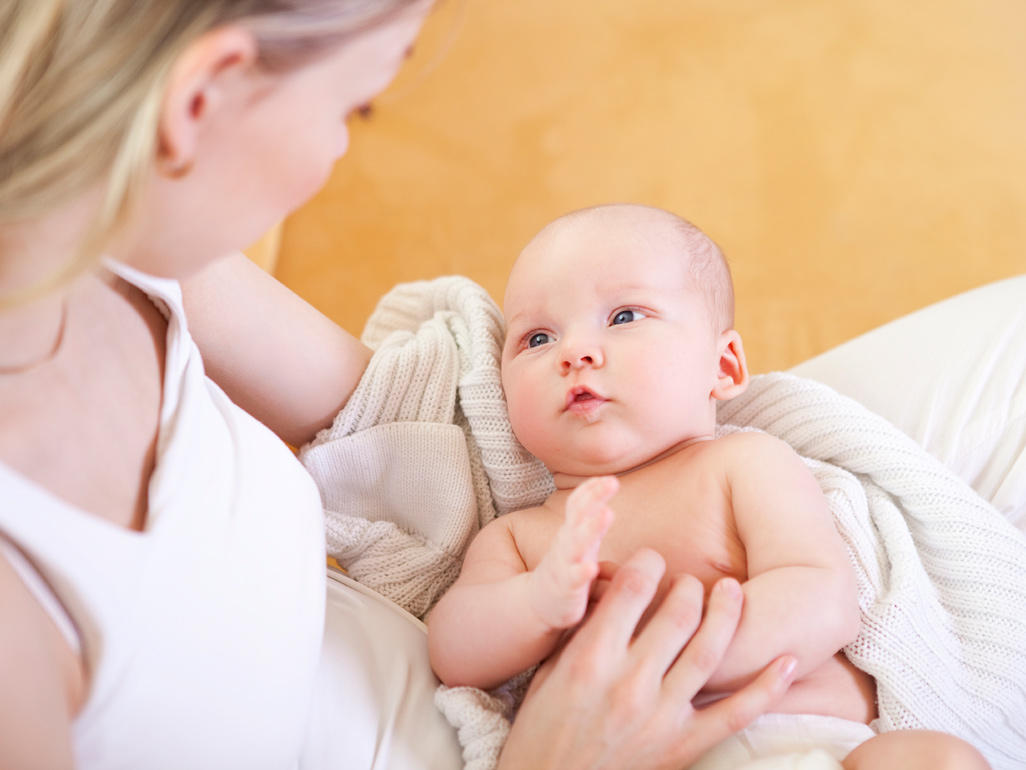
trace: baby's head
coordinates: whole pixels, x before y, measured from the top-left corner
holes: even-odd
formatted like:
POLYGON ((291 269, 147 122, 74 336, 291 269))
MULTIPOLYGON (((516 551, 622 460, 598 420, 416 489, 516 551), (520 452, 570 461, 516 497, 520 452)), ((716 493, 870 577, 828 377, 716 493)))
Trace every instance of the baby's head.
POLYGON ((513 429, 519 440, 553 472, 578 476, 624 472, 647 462, 685 442, 713 436, 716 401, 732 398, 744 390, 748 379, 741 339, 733 327, 733 293, 729 270, 717 246, 695 226, 668 212, 647 206, 616 204, 576 211, 551 222, 524 248, 510 275, 504 300, 507 334, 503 352, 502 378, 513 429))

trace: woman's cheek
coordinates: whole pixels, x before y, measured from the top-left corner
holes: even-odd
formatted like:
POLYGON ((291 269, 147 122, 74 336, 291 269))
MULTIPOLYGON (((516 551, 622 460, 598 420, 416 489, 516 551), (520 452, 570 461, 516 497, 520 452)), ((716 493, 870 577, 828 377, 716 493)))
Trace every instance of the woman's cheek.
POLYGON ((285 195, 282 204, 290 211, 305 203, 323 188, 330 178, 336 163, 347 151, 349 143, 349 134, 345 124, 340 121, 324 127, 319 136, 309 137, 307 142, 297 147, 297 152, 283 162, 287 164, 279 178, 290 180, 289 184, 281 186, 285 195))

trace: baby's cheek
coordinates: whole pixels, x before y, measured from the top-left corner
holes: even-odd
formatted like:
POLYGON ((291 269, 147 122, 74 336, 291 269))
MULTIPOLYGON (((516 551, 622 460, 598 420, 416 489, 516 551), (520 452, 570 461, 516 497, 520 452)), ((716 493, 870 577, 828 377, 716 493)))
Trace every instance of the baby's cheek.
POLYGON ((544 423, 537 410, 528 408, 514 396, 509 403, 509 416, 514 435, 517 439, 528 451, 537 456, 545 453, 546 440, 544 423))
POLYGON ((507 397, 507 403, 509 418, 513 432, 518 441, 526 445, 525 440, 530 443, 531 431, 529 425, 525 425, 530 422, 530 415, 525 413, 521 406, 521 402, 514 396, 511 398, 507 397))

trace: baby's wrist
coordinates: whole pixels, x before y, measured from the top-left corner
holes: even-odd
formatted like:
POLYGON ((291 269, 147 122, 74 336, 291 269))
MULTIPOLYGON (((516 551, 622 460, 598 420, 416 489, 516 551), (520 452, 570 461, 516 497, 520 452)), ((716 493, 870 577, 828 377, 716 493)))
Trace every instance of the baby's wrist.
POLYGON ((573 623, 562 622, 564 613, 559 605, 552 587, 537 570, 532 570, 525 573, 527 577, 526 586, 528 604, 535 619, 545 632, 552 632, 561 631, 573 623))

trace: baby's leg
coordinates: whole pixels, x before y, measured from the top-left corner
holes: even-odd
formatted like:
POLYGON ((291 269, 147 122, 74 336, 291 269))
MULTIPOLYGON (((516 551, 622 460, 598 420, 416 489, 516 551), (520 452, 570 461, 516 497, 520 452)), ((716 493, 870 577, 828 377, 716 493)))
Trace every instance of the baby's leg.
POLYGON ((990 766, 979 752, 968 743, 950 734, 925 730, 900 730, 882 733, 862 743, 848 754, 842 763, 845 770, 928 770, 989 770, 990 766))

